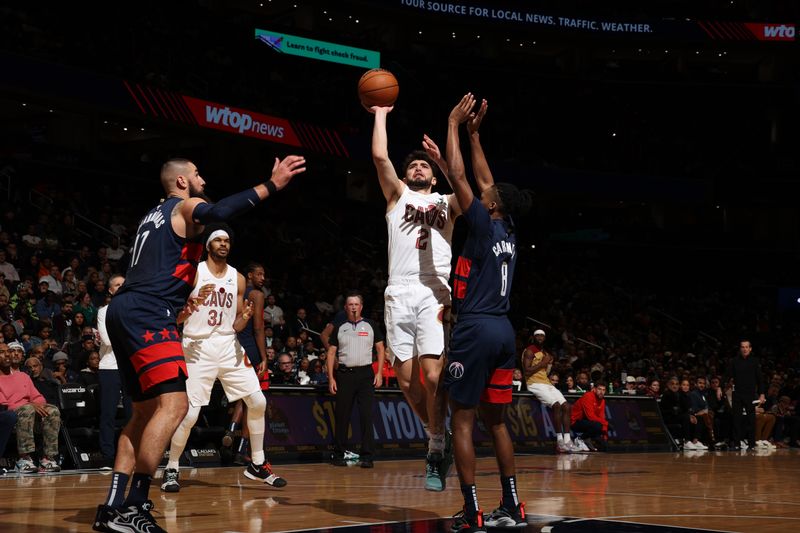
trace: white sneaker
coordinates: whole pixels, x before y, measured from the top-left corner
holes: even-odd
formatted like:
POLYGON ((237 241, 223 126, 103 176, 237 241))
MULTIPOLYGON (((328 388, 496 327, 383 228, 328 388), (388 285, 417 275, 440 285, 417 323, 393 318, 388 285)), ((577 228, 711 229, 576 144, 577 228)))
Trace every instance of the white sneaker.
POLYGON ((776 450, 777 448, 778 447, 774 444, 770 442, 765 440, 765 445, 771 450, 776 450))
POLYGON ((574 439, 574 446, 578 452, 589 452, 590 450, 583 440, 579 437, 574 439))
POLYGON ((694 443, 695 447, 695 449, 700 450, 708 450, 708 446, 707 446, 703 443, 700 441, 694 443))
POLYGON ((741 440, 740 443, 740 449, 745 451, 749 449, 748 442, 744 440, 741 440))
POLYGON ((685 441, 683 445, 683 450, 686 451, 695 451, 699 449, 692 441, 685 441))
POLYGON ((558 453, 570 453, 570 449, 569 445, 568 445, 562 441, 558 441, 556 445, 556 449, 558 453))

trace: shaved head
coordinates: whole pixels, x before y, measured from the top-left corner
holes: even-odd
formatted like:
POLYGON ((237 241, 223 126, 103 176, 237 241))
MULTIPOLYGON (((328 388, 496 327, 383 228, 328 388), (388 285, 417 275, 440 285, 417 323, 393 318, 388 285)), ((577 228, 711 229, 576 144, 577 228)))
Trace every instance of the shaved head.
POLYGON ((205 182, 200 176, 196 165, 188 159, 180 158, 173 158, 164 163, 161 169, 160 180, 165 192, 169 195, 184 197, 198 197, 208 200, 204 193, 205 182))

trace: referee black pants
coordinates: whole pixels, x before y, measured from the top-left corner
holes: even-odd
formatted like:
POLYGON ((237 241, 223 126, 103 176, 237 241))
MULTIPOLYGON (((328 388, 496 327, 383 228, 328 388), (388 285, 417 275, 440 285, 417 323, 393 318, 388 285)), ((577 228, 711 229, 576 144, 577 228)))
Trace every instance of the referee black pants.
POLYGON ((752 402, 756 397, 755 393, 746 394, 742 393, 738 394, 734 390, 732 401, 732 407, 734 426, 734 444, 739 445, 740 440, 747 440, 748 444, 751 448, 755 447, 755 406, 752 402))
POLYGON ((335 441, 334 451, 335 457, 343 457, 347 446, 347 438, 352 410, 356 401, 358 402, 360 427, 362 432, 360 455, 365 458, 371 458, 374 452, 374 433, 372 412, 374 397, 374 375, 371 364, 362 367, 342 368, 336 371, 337 390, 335 408, 335 441))

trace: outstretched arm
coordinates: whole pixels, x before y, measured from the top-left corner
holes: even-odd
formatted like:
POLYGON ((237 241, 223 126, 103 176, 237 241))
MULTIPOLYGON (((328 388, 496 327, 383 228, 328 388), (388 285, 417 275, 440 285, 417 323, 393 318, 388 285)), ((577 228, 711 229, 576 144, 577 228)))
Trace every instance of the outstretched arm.
POLYGON ((218 221, 224 221, 247 211, 268 197, 273 193, 284 188, 294 176, 305 171, 305 159, 301 156, 290 155, 282 160, 275 159, 270 180, 266 182, 227 197, 215 203, 210 203, 200 198, 190 198, 182 201, 177 204, 171 216, 173 229, 180 237, 193 237, 201 233, 205 224, 218 221))
POLYGON ((423 148, 430 158, 434 161, 441 171, 444 176, 448 176, 448 166, 447 162, 442 155, 438 146, 427 134, 424 134, 422 144, 423 148))
POLYGON ((472 94, 468 92, 451 111, 448 121, 448 129, 446 151, 449 170, 447 177, 456 197, 459 206, 462 212, 467 210, 472 203, 474 196, 470 186, 467 181, 460 146, 458 129, 460 124, 467 120, 475 101, 472 94))
POLYGON ((373 106, 370 110, 375 116, 372 140, 372 154, 374 163, 378 173, 379 181, 382 191, 387 202, 387 208, 391 209, 402 194, 403 188, 403 184, 398 177, 389 157, 388 148, 388 139, 386 126, 387 116, 394 107, 385 107, 373 106))
POLYGON ((467 123, 467 127, 471 148, 471 158, 474 174, 480 192, 494 185, 494 180, 480 142, 479 129, 481 123, 488 109, 488 103, 484 98, 477 113, 472 113, 467 123))

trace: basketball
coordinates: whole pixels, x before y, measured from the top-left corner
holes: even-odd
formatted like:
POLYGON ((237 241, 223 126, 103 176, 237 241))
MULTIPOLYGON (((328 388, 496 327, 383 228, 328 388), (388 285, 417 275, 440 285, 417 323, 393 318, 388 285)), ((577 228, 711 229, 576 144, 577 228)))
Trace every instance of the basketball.
POLYGON ((382 106, 380 107, 392 106, 395 102, 399 93, 399 86, 397 80, 393 74, 387 70, 379 68, 375 68, 370 70, 363 74, 358 84, 358 92, 359 98, 363 106, 368 109, 373 106, 382 106))

